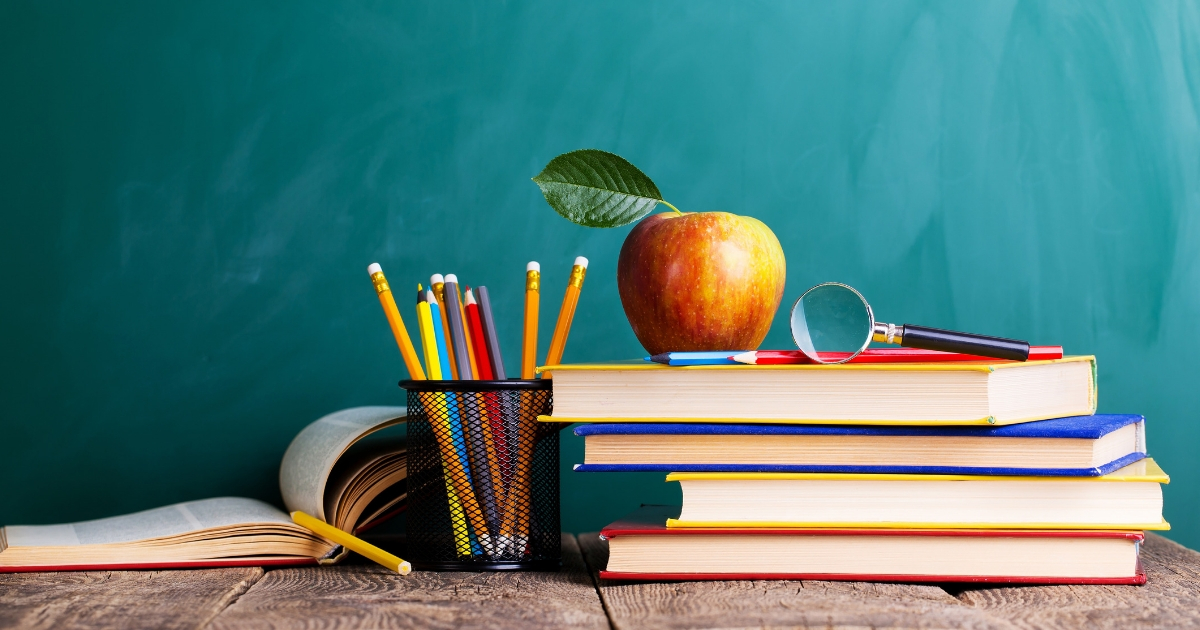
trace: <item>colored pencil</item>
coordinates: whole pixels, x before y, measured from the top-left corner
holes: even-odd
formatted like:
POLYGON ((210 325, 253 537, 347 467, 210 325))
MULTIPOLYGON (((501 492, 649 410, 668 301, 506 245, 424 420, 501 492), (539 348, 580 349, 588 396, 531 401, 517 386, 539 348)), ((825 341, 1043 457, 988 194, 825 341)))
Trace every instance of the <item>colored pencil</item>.
POLYGON ((467 326, 473 346, 481 350, 476 359, 476 364, 478 368, 477 376, 483 380, 493 380, 494 376, 488 355, 485 331, 480 314, 480 309, 472 290, 468 287, 464 294, 464 308, 467 326))
POLYGON ((442 373, 432 316, 432 312, 426 297, 426 292, 419 283, 418 286, 417 316, 425 363, 429 373, 428 378, 435 380, 442 380, 442 373))
POLYGON ((451 380, 456 377, 452 374, 447 374, 445 368, 452 365, 448 346, 446 342, 446 337, 445 332, 442 327, 442 316, 440 307, 432 290, 427 290, 426 296, 426 300, 431 312, 431 322, 433 327, 439 363, 442 368, 442 379, 451 380))
POLYGON ((444 284, 445 306, 450 336, 454 361, 458 371, 457 378, 463 380, 470 380, 474 378, 469 357, 463 319, 458 294, 457 283, 451 280, 454 276, 448 275, 444 284))
POLYGON ((466 318, 463 292, 467 287, 459 286, 456 274, 447 274, 445 278, 447 283, 454 283, 456 287, 456 296, 459 307, 460 317, 463 323, 465 340, 465 344, 472 374, 475 379, 479 379, 479 372, 474 341, 470 329, 470 325, 466 318))
MULTIPOLYGON (((947 362, 978 361, 995 362, 999 359, 983 357, 972 355, 911 348, 869 348, 848 362, 852 364, 864 363, 947 362)), ((738 363, 757 365, 813 364, 816 363, 800 351, 753 351, 735 355, 731 358, 738 363)), ((1061 346, 1031 346, 1028 361, 1061 359, 1064 351, 1061 346)), ((820 353, 821 358, 830 361, 835 361, 847 357, 849 353, 820 353)))
MULTIPOLYGON (((449 335, 448 317, 445 304, 444 277, 440 274, 433 274, 431 277, 431 289, 433 292, 438 306, 440 310, 441 330, 443 334, 445 343, 447 348, 452 348, 452 341, 449 335)), ((458 370, 454 355, 451 351, 448 356, 449 358, 449 363, 443 362, 443 372, 447 371, 449 365, 447 379, 459 379, 458 370)))
POLYGON ((412 571, 411 564, 396 556, 341 530, 300 511, 296 511, 291 514, 293 521, 325 539, 355 552, 381 565, 402 575, 406 575, 412 571))
POLYGON ((368 266, 368 271, 390 327, 408 371, 411 379, 416 380, 425 380, 426 376, 423 370, 418 356, 406 328, 386 279, 378 263, 373 263, 368 266))
MULTIPOLYGON (((561 361, 585 277, 588 261, 585 257, 579 256, 575 260, 571 273, 547 356, 545 366, 558 365, 561 361)), ((552 376, 548 373, 543 373, 544 378, 552 376)))
POLYGON ((527 264, 523 327, 522 352, 520 378, 528 380, 535 378, 540 290, 540 265, 536 261, 532 261, 527 264))
POLYGON ((486 286, 481 286, 476 288, 478 293, 478 308, 485 339, 487 356, 495 379, 500 380, 506 380, 506 375, 501 350, 497 335, 488 292, 486 286))
POLYGON ((674 366, 703 365, 738 365, 739 363, 733 360, 733 356, 744 351, 715 351, 713 352, 673 352, 657 354, 646 358, 646 360, 662 364, 674 366))

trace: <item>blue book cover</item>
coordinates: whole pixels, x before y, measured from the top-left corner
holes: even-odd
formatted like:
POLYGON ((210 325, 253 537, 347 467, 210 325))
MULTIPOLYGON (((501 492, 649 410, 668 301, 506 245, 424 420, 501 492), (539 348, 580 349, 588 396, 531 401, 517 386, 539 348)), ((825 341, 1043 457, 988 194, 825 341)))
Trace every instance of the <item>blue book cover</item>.
POLYGON ((961 437, 1097 439, 1131 424, 1139 424, 1135 451, 1106 464, 1090 468, 1034 468, 946 466, 864 466, 733 464, 577 464, 573 469, 583 472, 773 472, 963 474, 1052 476, 1102 476, 1146 457, 1143 416, 1124 414, 1098 414, 1053 419, 994 427, 964 426, 942 427, 813 425, 711 424, 604 423, 580 425, 573 430, 579 436, 600 435, 813 435, 961 437))

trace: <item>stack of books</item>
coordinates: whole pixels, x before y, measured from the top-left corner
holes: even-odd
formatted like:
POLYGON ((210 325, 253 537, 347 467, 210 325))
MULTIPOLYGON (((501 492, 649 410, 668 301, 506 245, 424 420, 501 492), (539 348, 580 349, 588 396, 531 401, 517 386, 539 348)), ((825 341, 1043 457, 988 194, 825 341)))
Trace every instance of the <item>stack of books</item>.
POLYGON ((675 367, 644 362, 548 366, 554 376, 554 413, 539 420, 585 424, 574 431, 585 438, 585 462, 575 470, 589 472, 661 471, 682 487, 683 506, 647 506, 602 530, 611 554, 603 577, 611 579, 810 579, 938 582, 1145 583, 1138 556, 1144 530, 1164 528, 1161 485, 1169 479, 1146 453, 1144 418, 1136 415, 1097 415, 1096 364, 1092 356, 1024 362, 988 361, 872 363, 833 365, 712 365, 675 367))

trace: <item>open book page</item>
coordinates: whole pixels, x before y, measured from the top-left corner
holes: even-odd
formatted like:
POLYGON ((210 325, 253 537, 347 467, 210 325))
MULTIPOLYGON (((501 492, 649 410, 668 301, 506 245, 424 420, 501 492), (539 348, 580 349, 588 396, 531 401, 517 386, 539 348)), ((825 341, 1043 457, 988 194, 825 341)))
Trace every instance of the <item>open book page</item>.
POLYGON ((4 530, 7 547, 69 546, 123 543, 173 536, 199 530, 239 524, 276 523, 291 524, 291 518, 277 508, 255 499, 227 497, 181 503, 125 515, 67 524, 32 526, 7 526, 4 530))
POLYGON ((406 497, 406 484, 399 483, 407 477, 406 439, 402 436, 390 435, 394 430, 390 429, 368 437, 351 446, 337 462, 327 479, 324 501, 325 514, 331 523, 342 530, 351 531, 394 506, 406 497), (373 511, 364 519, 360 518, 369 505, 373 511), (376 499, 380 499, 379 504, 375 505, 376 499))
POLYGON ((351 445, 375 431, 404 422, 406 418, 406 407, 359 407, 344 410, 325 416, 309 425, 294 438, 284 456, 280 471, 280 485, 284 503, 289 511, 302 511, 329 523, 334 515, 327 515, 324 504, 326 484, 335 464, 351 445))

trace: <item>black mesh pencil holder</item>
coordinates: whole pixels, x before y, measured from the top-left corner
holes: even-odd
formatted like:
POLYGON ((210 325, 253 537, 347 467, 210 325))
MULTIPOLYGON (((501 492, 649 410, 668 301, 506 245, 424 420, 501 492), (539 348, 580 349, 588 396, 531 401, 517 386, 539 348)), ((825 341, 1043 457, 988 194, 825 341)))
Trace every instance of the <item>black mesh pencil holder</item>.
POLYGON ((407 558, 417 570, 556 570, 561 565, 559 495, 559 448, 558 427, 537 422, 537 416, 549 414, 552 409, 551 380, 463 381, 406 380, 399 383, 407 392, 408 418, 408 507, 406 516, 407 558))

